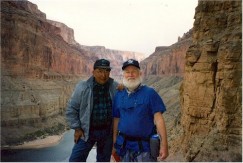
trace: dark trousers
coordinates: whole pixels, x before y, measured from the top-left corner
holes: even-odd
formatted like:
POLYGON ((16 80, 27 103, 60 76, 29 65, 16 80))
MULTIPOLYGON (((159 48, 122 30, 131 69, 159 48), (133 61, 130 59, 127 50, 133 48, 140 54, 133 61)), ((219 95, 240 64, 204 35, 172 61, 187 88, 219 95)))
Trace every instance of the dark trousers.
POLYGON ((89 138, 87 142, 83 141, 85 140, 80 139, 77 144, 75 144, 72 150, 72 153, 69 160, 71 162, 86 162, 87 156, 88 158, 89 153, 96 142, 97 150, 97 154, 96 158, 97 162, 110 162, 112 149, 112 134, 107 134, 107 132, 103 131, 96 131, 91 133, 89 138))

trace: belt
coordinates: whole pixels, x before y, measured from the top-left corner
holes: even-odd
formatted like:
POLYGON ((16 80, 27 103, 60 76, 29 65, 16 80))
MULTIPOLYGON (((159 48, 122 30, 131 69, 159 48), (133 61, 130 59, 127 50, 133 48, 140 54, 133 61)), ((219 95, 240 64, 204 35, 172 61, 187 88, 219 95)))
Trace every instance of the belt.
POLYGON ((119 130, 118 135, 123 136, 125 140, 130 141, 149 141, 149 137, 140 137, 125 135, 127 134, 121 133, 119 130))

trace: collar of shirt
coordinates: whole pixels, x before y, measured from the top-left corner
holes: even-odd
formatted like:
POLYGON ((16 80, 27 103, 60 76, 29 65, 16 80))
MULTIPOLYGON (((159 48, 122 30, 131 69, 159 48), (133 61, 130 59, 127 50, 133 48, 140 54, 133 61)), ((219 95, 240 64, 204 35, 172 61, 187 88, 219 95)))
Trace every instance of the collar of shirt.
POLYGON ((126 87, 126 90, 128 94, 129 95, 136 92, 141 89, 141 88, 145 85, 140 83, 138 87, 132 91, 129 91, 126 87))
POLYGON ((100 84, 95 81, 95 77, 93 81, 93 87, 97 87, 95 86, 99 87, 103 87, 107 88, 109 85, 109 81, 108 81, 103 85, 100 84))

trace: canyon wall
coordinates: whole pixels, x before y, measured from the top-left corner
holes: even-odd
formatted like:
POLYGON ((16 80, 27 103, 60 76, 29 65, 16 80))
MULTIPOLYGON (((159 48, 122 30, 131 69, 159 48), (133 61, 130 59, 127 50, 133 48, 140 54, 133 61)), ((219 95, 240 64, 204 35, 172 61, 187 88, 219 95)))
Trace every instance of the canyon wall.
MULTIPOLYGON (((124 57, 120 56, 128 53, 126 52, 112 50, 103 52, 103 49, 95 49, 97 47, 83 48, 74 40, 74 31, 65 24, 46 19, 46 14, 40 11, 36 5, 24 0, 22 1, 1 1, 1 132, 1 144, 6 145, 13 144, 23 140, 26 134, 30 134, 36 132, 41 129, 50 128, 54 126, 58 126, 58 123, 65 125, 64 115, 66 104, 76 83, 82 79, 86 79, 92 75, 94 61, 99 58, 105 58, 110 59, 111 64, 115 63, 114 70, 121 68, 121 63, 116 62, 124 57), (110 53, 109 57, 106 53, 110 53)), ((132 52, 127 55, 135 56, 132 52)))
POLYGON ((84 50, 87 57, 100 58, 104 58, 109 60, 112 68, 111 75, 111 77, 119 81, 121 80, 122 74, 121 65, 122 67, 123 62, 131 58, 136 59, 139 61, 143 60, 145 58, 143 53, 134 52, 130 51, 123 51, 111 49, 108 49, 103 46, 88 46, 82 45, 75 41, 73 29, 69 28, 69 27, 62 23, 51 20, 47 20, 49 23, 61 29, 55 33, 58 35, 61 35, 64 40, 71 46, 74 48, 84 50))
POLYGON ((45 14, 38 10, 37 6, 27 1, 1 1, 1 132, 1 144, 4 145, 18 142, 27 133, 35 132, 40 129, 51 127, 53 125, 57 126, 58 120, 54 121, 49 125, 44 125, 48 119, 50 120, 57 116, 62 115, 65 110, 66 104, 72 90, 77 81, 89 75, 92 71, 92 65, 94 61, 93 57, 88 57, 84 50, 72 48, 60 35, 60 28, 54 26, 47 21, 45 14))
POLYGON ((185 58, 187 49, 188 49, 192 42, 191 35, 192 37, 192 30, 190 30, 190 31, 184 34, 181 38, 179 37, 177 42, 174 44, 170 46, 164 46, 156 47, 155 52, 141 62, 141 66, 143 71, 144 71, 144 76, 146 77, 150 75, 165 76, 183 76, 185 63, 185 58))
POLYGON ((183 84, 181 88, 181 120, 182 130, 180 146, 177 145, 178 149, 181 148, 186 162, 187 161, 242 161, 242 1, 199 1, 196 11, 192 39, 193 43, 189 48, 186 54, 186 60, 183 84))

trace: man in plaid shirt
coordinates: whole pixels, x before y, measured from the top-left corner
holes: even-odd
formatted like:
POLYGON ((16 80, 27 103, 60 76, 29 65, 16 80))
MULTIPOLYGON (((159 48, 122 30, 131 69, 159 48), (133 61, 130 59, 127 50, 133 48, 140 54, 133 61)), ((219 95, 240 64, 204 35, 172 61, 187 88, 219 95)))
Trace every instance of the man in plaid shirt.
POLYGON ((104 59, 100 59, 95 62, 94 67, 93 75, 86 81, 82 81, 78 83, 68 103, 66 113, 67 121, 70 127, 75 130, 74 137, 74 141, 75 143, 69 161, 72 162, 85 162, 91 150, 96 142, 97 148, 97 162, 110 162, 112 149, 112 99, 116 91, 119 84, 109 77, 111 69, 109 60, 104 59))

